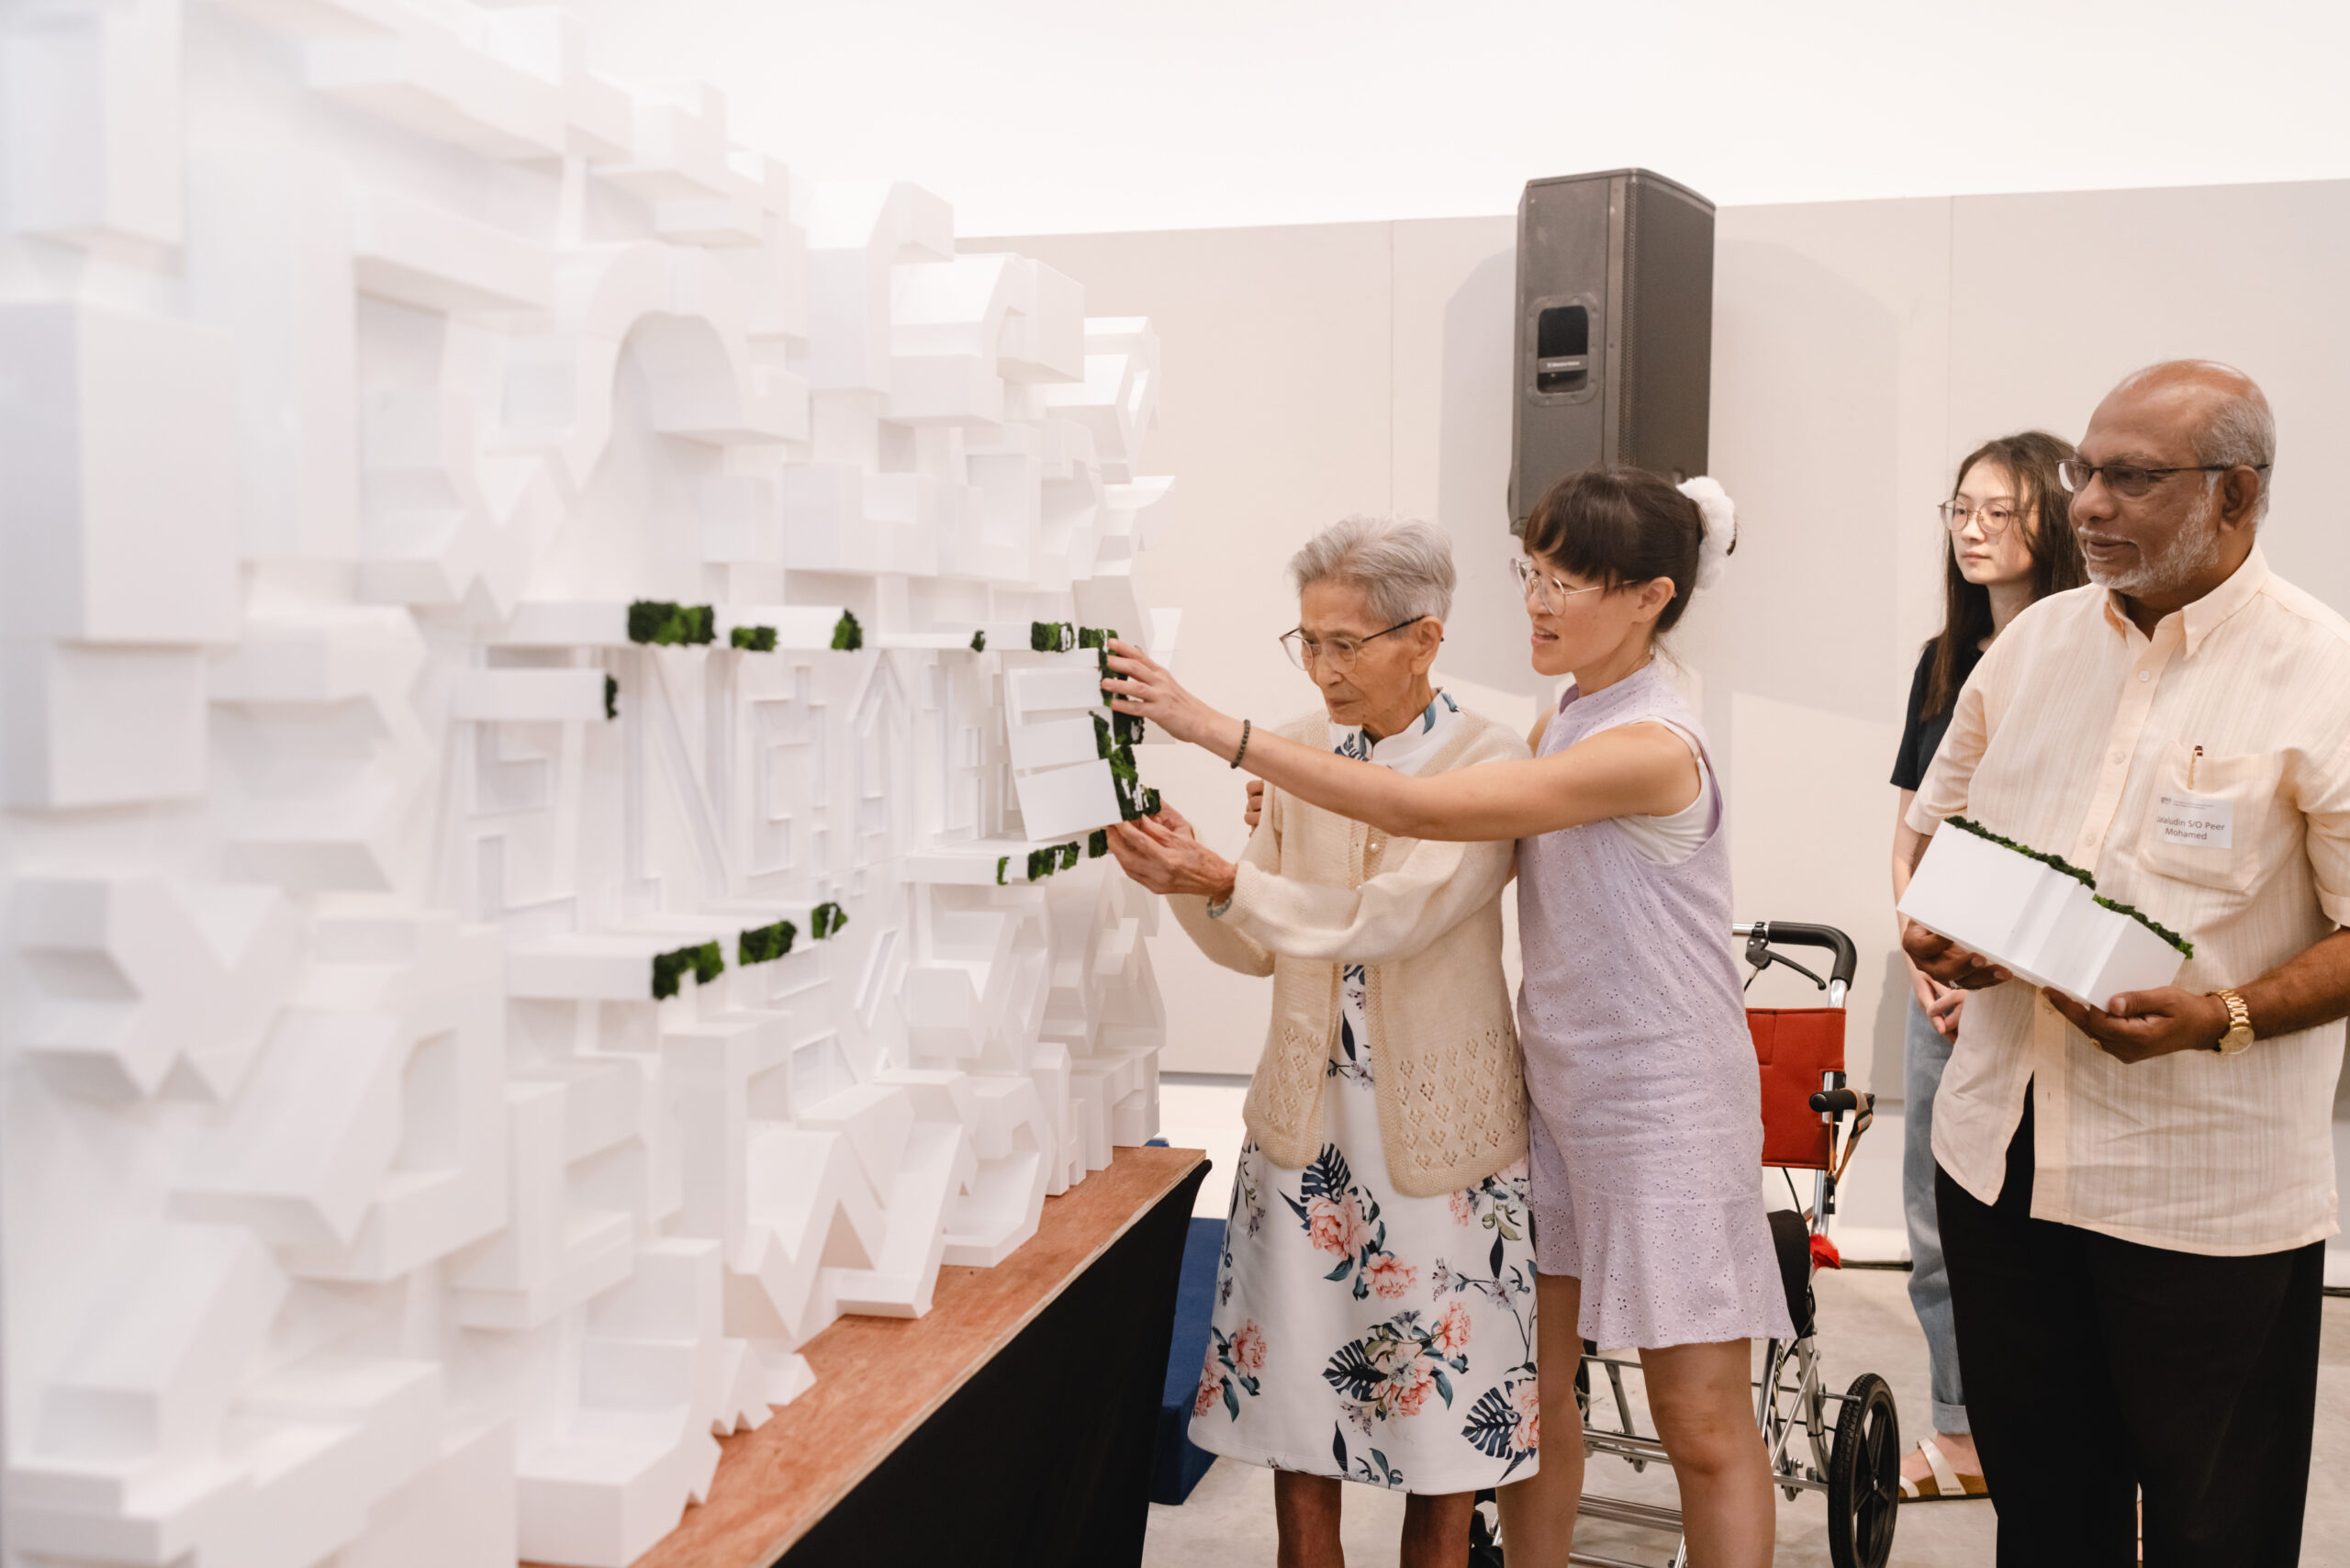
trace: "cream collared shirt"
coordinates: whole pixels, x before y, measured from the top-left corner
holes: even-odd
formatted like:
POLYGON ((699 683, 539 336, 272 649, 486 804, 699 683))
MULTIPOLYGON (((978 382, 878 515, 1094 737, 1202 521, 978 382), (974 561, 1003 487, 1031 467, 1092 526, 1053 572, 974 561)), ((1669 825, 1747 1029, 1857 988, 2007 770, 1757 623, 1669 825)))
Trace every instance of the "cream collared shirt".
MULTIPOLYGON (((2029 607, 1996 640, 1956 700, 1953 720, 1908 818, 1923 834, 1954 813, 2092 870, 2099 890, 2188 937, 2196 949, 2176 983, 2197 992, 2246 983, 2350 921, 2350 622, 2272 574, 2257 546, 2230 580, 2143 635, 2104 590, 2084 587, 2029 607), (2163 797, 2225 805, 2229 843, 2190 842, 2160 821, 2163 797)), ((2033 1215, 2165 1249, 2214 1255, 2249 1255, 2303 1246, 2336 1231, 2331 1113, 2344 1047, 2343 1023, 2259 1041, 2237 1057, 2182 1051, 2130 1066, 2109 1058, 2020 980, 1971 996, 1933 1110, 1934 1157, 1960 1185, 1986 1204, 1997 1199, 2028 1085, 2036 1085, 2033 1215)))

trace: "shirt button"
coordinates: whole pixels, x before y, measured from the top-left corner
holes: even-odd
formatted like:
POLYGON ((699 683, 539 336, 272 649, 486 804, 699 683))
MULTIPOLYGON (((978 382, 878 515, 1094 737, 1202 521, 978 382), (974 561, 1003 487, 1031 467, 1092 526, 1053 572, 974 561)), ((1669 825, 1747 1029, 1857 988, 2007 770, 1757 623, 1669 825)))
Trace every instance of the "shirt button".
POLYGON ((2115 765, 2121 765, 2124 760, 2124 754, 2119 751, 2110 754, 2109 761, 2115 765))
POLYGON ((2151 671, 2140 670, 2137 675, 2139 681, 2145 682, 2151 679, 2151 671))

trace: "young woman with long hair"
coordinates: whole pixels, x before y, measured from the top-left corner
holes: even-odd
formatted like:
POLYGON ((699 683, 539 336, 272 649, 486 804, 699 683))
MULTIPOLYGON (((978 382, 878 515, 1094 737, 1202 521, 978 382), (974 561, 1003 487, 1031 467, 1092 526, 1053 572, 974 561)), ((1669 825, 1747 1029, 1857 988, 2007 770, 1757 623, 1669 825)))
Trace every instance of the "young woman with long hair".
MULTIPOLYGON (((1920 651, 1892 783, 1898 793, 1891 872, 1896 902, 1907 889, 1919 837, 1905 823, 1909 804, 1946 730, 1960 690, 1993 639, 2028 605, 2087 580, 2056 466, 2075 454, 2070 443, 2042 431, 2026 431, 1986 442, 1961 463, 1952 494, 1940 510, 1949 545, 1943 558, 1944 624, 1920 651)), ((1904 954, 1903 962, 1912 992, 1905 1049, 1903 1189, 1912 1264, 1908 1288, 1929 1348, 1932 1432, 1905 1457, 1901 1490, 1908 1500, 1949 1499, 1987 1495, 1971 1433, 1956 1351, 1949 1282, 1939 1239, 1930 1134, 1933 1102, 1958 1031, 1966 992, 1941 985, 1916 969, 1904 954)))

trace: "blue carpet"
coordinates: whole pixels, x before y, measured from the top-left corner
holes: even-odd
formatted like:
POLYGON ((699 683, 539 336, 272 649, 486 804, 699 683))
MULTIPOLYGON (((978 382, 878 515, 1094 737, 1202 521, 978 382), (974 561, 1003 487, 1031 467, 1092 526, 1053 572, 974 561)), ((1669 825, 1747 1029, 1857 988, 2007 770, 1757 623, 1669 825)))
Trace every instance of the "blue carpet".
POLYGON ((1215 1457, 1190 1441, 1187 1431, 1206 1349, 1225 1226, 1223 1219, 1192 1218, 1185 1246, 1153 1461, 1151 1501, 1167 1504, 1183 1503, 1215 1457))

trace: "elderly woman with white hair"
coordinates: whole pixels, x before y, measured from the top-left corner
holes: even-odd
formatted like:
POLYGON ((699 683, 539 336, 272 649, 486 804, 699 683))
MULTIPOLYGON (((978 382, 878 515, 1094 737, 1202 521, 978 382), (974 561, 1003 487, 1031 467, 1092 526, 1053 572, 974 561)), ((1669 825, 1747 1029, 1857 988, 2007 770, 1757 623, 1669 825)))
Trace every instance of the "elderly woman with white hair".
MULTIPOLYGON (((1474 1492, 1534 1473, 1537 1443, 1533 1240, 1528 1218, 1526 1090, 1503 966, 1500 897, 1511 873, 1513 842, 1444 843, 1385 834, 1272 790, 1237 864, 1210 852, 1172 808, 1113 832, 1111 845, 1130 877, 1169 899, 1183 929, 1219 965, 1275 980, 1270 1030, 1243 1109, 1248 1136, 1240 1155, 1192 1440, 1216 1453, 1274 1467, 1281 1564, 1338 1563, 1341 1479, 1409 1492, 1401 1562, 1456 1566, 1464 1560, 1474 1492)), ((1315 536, 1290 562, 1301 613, 1283 647, 1321 689, 1326 711, 1292 720, 1280 734, 1377 767, 1422 776, 1530 755, 1520 736, 1462 708, 1430 682, 1456 581, 1448 535, 1424 521, 1348 518, 1315 536)))

